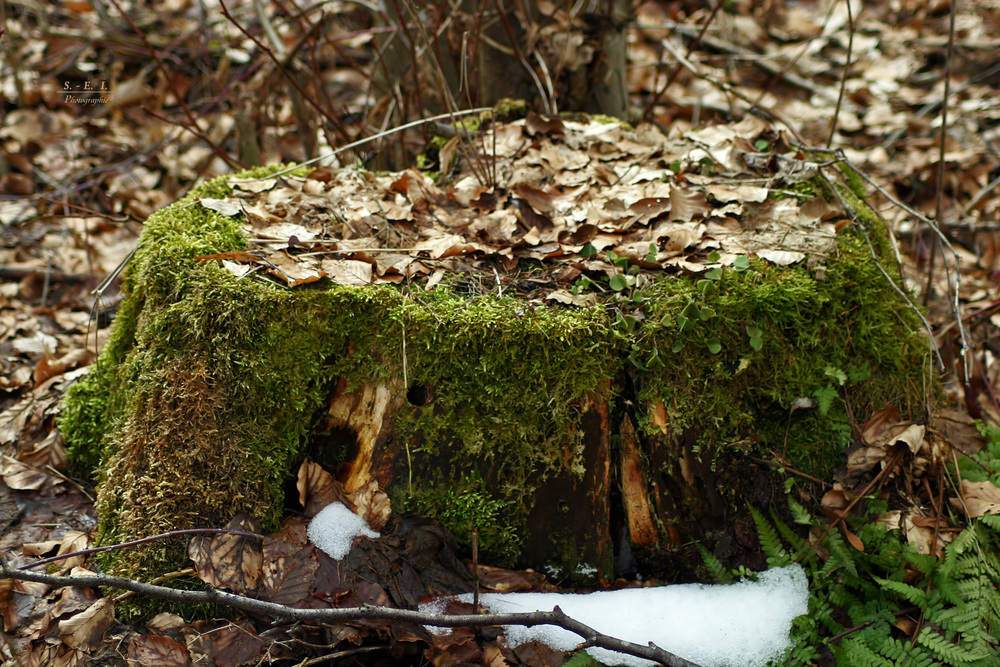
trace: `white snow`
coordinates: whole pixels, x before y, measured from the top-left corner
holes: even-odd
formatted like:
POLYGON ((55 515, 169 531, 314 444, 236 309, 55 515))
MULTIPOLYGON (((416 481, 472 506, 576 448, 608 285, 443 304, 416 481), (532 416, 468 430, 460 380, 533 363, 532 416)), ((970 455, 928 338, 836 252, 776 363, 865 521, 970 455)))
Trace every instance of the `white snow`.
MULTIPOLYGON (((756 582, 744 581, 730 585, 687 584, 574 594, 529 593, 487 594, 480 596, 481 605, 491 613, 550 611, 557 605, 569 616, 607 635, 643 645, 651 641, 661 648, 704 667, 763 667, 770 659, 779 659, 790 644, 789 634, 794 617, 807 613, 808 579, 800 566, 795 565, 761 572, 756 582)), ((510 626, 504 629, 507 640, 512 647, 531 640, 538 640, 557 650, 571 651, 583 641, 578 635, 555 626, 546 625, 537 627, 510 626)), ((594 647, 587 650, 596 659, 608 665, 646 666, 652 662, 594 647)), ((440 600, 421 606, 422 611, 439 611, 444 603, 440 600)), ((471 604, 472 594, 458 596, 461 601, 471 604)))
POLYGON ((354 513, 341 502, 334 502, 323 508, 313 519, 308 528, 307 534, 310 541, 323 551, 336 560, 342 560, 351 550, 354 538, 360 536, 366 536, 373 539, 380 537, 380 533, 372 530, 364 519, 354 513))

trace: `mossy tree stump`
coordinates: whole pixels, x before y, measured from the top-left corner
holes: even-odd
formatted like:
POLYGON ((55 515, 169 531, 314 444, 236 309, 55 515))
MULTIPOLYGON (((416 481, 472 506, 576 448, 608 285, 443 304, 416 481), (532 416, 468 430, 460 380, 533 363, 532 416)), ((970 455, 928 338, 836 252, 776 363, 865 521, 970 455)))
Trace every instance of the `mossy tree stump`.
MULTIPOLYGON (((466 545, 475 527, 486 559, 608 578, 634 570, 664 578, 691 577, 699 562, 692 544, 700 540, 728 563, 759 565, 748 504, 761 509, 784 498, 785 481, 766 460, 822 477, 838 463, 856 420, 892 401, 908 416, 922 414, 927 345, 916 316, 876 265, 887 245, 885 230, 835 166, 820 174, 804 157, 764 161, 752 141, 783 150, 780 138, 758 121, 683 138, 585 120, 564 123, 530 119, 498 128, 497 183, 470 185, 468 170, 440 183, 414 169, 398 175, 304 170, 275 179, 271 168, 213 181, 151 217, 124 279, 126 296, 109 342, 90 375, 71 390, 60 422, 76 469, 97 479, 100 543, 109 544, 180 528, 221 524, 246 511, 274 530, 285 512, 287 483, 306 456, 328 467, 349 492, 374 481, 389 494, 394 512, 416 511, 436 517, 466 545), (579 183, 558 182, 559 175, 586 162, 597 170, 579 183), (290 187, 276 214, 255 197, 290 187), (795 181, 788 162, 812 166, 812 174, 795 181), (795 399, 812 399, 816 407, 789 412, 795 399), (368 265, 367 278, 342 278, 360 266, 368 265), (520 163, 535 151, 539 174, 520 163), (636 169, 647 175, 629 184, 621 175, 636 169), (281 280, 245 274, 256 266, 281 280), (254 200, 230 210, 238 195, 254 200), (349 243, 352 233, 370 247, 349 243)), ((183 544, 115 552, 112 569, 133 575, 157 573, 183 557, 183 544)))

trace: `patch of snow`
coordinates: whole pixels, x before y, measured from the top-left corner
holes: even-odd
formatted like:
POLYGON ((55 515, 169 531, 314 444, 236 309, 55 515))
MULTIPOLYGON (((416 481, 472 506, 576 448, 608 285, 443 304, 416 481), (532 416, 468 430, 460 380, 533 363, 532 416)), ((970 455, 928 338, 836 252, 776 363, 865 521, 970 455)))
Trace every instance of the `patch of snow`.
MULTIPOLYGON (((705 667, 763 667, 770 660, 779 659, 790 645, 789 634, 793 618, 807 613, 808 580, 801 566, 793 565, 760 573, 756 582, 744 580, 732 585, 688 584, 594 592, 585 594, 520 593, 480 595, 480 604, 491 613, 551 611, 557 604, 564 613, 606 635, 643 645, 651 641, 661 648, 705 667)), ((515 646, 533 640, 540 641, 557 650, 572 651, 583 641, 579 636, 556 626, 546 625, 534 627, 509 626, 504 629, 508 644, 515 646)), ((604 649, 591 647, 588 652, 603 664, 642 667, 653 664, 649 661, 604 649)), ((422 611, 441 611, 441 601, 435 601, 420 607, 422 611)), ((463 602, 472 603, 471 593, 457 597, 463 602)))
POLYGON ((350 551, 355 537, 364 536, 375 539, 381 534, 371 529, 365 520, 353 512, 342 503, 334 502, 323 508, 313 519, 308 528, 307 534, 310 541, 323 551, 336 560, 342 560, 350 551))

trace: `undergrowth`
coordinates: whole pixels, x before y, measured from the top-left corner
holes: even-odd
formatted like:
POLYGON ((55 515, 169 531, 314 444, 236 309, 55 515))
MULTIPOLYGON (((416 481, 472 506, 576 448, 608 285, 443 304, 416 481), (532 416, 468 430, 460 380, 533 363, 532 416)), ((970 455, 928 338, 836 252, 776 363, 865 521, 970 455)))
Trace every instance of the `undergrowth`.
MULTIPOLYGON (((885 513, 886 502, 867 498, 863 515, 847 518, 847 526, 863 541, 864 551, 853 548, 835 526, 823 535, 827 527, 791 497, 788 503, 796 523, 809 527, 820 543, 814 544, 772 512, 769 519, 751 507, 769 567, 783 567, 799 561, 810 579, 809 613, 794 620, 791 638, 794 643, 783 664, 797 666, 824 664, 832 657, 836 665, 920 667, 942 665, 958 667, 986 667, 1000 665, 1000 561, 1000 516, 988 515, 974 520, 946 546, 943 558, 918 553, 902 539, 901 530, 888 528, 875 518, 885 513)), ((729 571, 704 548, 701 553, 711 574, 720 583, 726 583, 745 572, 729 571)))

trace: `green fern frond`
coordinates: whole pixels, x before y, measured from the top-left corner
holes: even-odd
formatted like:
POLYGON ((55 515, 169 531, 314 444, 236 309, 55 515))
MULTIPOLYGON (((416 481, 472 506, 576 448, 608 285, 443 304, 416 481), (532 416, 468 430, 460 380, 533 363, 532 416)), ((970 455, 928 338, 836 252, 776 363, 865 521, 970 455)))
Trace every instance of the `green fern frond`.
POLYGON ((779 567, 790 565, 793 561, 792 557, 785 549, 778 533, 766 518, 752 506, 748 506, 757 528, 761 549, 767 558, 769 567, 779 567))
POLYGON ((787 504, 796 524, 811 526, 813 523, 813 519, 808 509, 789 495, 787 498, 787 504))
POLYGON ((713 581, 718 584, 727 584, 732 583, 733 577, 727 568, 710 552, 701 543, 695 543, 702 557, 704 563, 713 581))
POLYGON ((990 657, 989 653, 985 653, 981 651, 970 651, 952 642, 929 627, 925 627, 917 637, 916 642, 925 647, 938 659, 943 661, 947 664, 956 667, 961 667, 965 665, 971 665, 990 657))
POLYGON ((808 542, 798 535, 795 530, 783 522, 772 508, 771 515, 771 519, 777 530, 792 549, 793 553, 793 558, 798 559, 804 554, 813 553, 808 542))
POLYGON ((879 654, 858 638, 852 637, 847 637, 840 644, 835 652, 836 661, 838 665, 850 665, 858 667, 899 667, 898 663, 879 654))
POLYGON ((829 530, 826 537, 826 545, 830 552, 831 557, 823 569, 826 572, 832 572, 843 567, 853 578, 858 578, 858 570, 851 550, 846 544, 838 529, 834 527, 829 530))
POLYGON ((911 604, 924 610, 928 604, 927 593, 923 590, 914 586, 902 582, 876 578, 882 588, 892 592, 908 601, 911 604))

